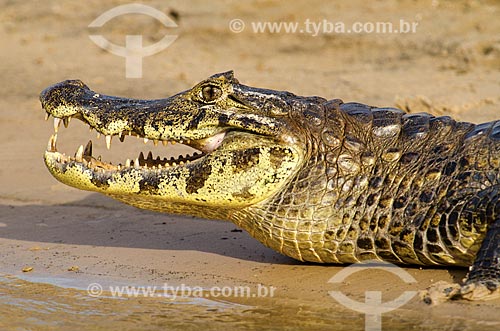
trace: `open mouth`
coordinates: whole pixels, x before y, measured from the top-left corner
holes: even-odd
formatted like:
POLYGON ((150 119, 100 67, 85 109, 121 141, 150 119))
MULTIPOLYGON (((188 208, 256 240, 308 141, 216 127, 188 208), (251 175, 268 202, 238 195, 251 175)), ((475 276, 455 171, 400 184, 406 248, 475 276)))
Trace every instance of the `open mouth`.
MULTIPOLYGON (((54 134, 50 137, 47 147, 47 153, 54 153, 54 158, 58 163, 65 164, 74 162, 79 163, 94 171, 120 171, 128 168, 155 170, 182 166, 199 160, 219 147, 226 135, 225 131, 216 134, 207 138, 196 140, 152 140, 155 146, 161 144, 167 148, 177 144, 182 144, 196 150, 188 154, 168 157, 156 156, 150 151, 145 156, 145 152, 140 151, 139 155, 132 156, 114 164, 110 161, 103 160, 101 156, 97 157, 93 156, 93 143, 90 139, 87 144, 79 146, 73 156, 62 153, 57 150, 57 142, 58 132, 62 123, 67 128, 70 122, 73 117, 77 118, 89 126, 91 132, 94 128, 85 119, 77 115, 62 118, 54 117, 54 134)), ((127 136, 134 136, 139 139, 143 140, 145 144, 151 140, 133 131, 123 131, 118 134, 110 135, 104 135, 107 150, 111 148, 112 141, 117 137, 120 142, 124 142, 127 136)), ((101 134, 96 128, 98 140, 101 134)), ((51 114, 47 113, 45 119, 48 120, 51 114)))

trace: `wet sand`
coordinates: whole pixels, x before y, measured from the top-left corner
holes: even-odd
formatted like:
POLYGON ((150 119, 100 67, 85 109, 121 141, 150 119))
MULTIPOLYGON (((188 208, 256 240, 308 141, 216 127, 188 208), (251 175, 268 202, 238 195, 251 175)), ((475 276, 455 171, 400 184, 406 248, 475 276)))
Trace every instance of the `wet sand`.
MULTIPOLYGON (((87 25, 103 12, 124 2, 14 2, 2 1, 0 15, 0 66, 2 85, 0 103, 1 184, 0 191, 0 272, 39 282, 62 279, 83 290, 90 283, 139 285, 182 284, 207 288, 218 286, 272 286, 276 289, 274 298, 223 298, 227 302, 248 305, 273 321, 273 328, 306 326, 300 320, 316 321, 309 329, 323 329, 341 315, 352 317, 355 328, 363 329, 363 315, 347 310, 330 297, 328 291, 339 290, 362 302, 366 290, 382 291, 384 301, 394 299, 404 292, 420 290, 440 280, 458 282, 466 275, 466 269, 404 268, 417 282, 409 285, 384 271, 354 274, 341 284, 327 283, 342 267, 300 263, 266 248, 230 223, 155 213, 132 208, 95 193, 81 191, 59 184, 45 169, 42 156, 53 129, 51 123, 44 122, 37 96, 42 89, 61 80, 79 78, 99 93, 140 98, 161 98, 189 88, 212 74, 232 69, 243 84, 289 91, 301 95, 316 95, 381 106, 397 106, 411 112, 428 112, 474 122, 481 122, 499 118, 500 48, 498 37, 500 5, 495 1, 394 1, 369 3, 358 1, 328 6, 307 1, 284 5, 277 1, 213 2, 152 1, 143 2, 171 15, 178 27, 167 29, 151 18, 133 15, 116 18, 98 31, 116 44, 124 45, 124 34, 143 34, 145 44, 152 44, 167 34, 178 36, 174 43, 162 52, 143 59, 143 79, 125 79, 125 60, 100 49, 90 40, 87 25), (264 21, 303 22, 308 19, 317 22, 327 19, 333 22, 418 21, 417 33, 411 34, 321 34, 315 37, 306 33, 252 33, 251 22, 264 21), (227 24, 236 17, 246 22, 246 30, 240 33, 231 32, 227 24), (21 272, 26 267, 34 268, 29 273, 21 272)), ((453 302, 433 307, 425 305, 416 296, 401 309, 383 315, 383 322, 402 327, 454 329, 500 329, 499 300, 479 303, 453 302)), ((103 139, 98 140, 80 122, 72 121, 69 130, 61 129, 58 148, 69 154, 91 137, 97 153, 119 159, 150 148, 155 155, 166 151, 131 139, 122 144, 114 142, 110 152, 105 150, 103 139)), ((17 321, 6 311, 0 310, 4 328, 11 326, 17 321)), ((210 310, 197 307, 190 316, 210 315, 210 310)), ((24 289, 38 286, 28 283, 19 287, 15 295, 22 298, 24 289)), ((245 322, 231 320, 228 325, 244 328, 245 322)), ((26 292, 27 299, 40 289, 26 292)), ((126 309, 122 304, 113 309, 126 309)))

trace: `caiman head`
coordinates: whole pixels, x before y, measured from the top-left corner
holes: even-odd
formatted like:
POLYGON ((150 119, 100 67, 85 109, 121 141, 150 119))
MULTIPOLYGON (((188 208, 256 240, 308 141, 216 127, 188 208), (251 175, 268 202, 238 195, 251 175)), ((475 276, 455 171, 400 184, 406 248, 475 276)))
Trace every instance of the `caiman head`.
POLYGON ((227 218, 231 212, 264 202, 278 193, 297 173, 306 158, 309 132, 306 115, 302 111, 312 105, 323 103, 325 99, 299 97, 289 93, 249 87, 241 84, 234 78, 232 71, 212 76, 188 90, 165 99, 151 100, 141 100, 107 96, 94 92, 79 80, 68 80, 54 85, 44 90, 39 97, 48 117, 53 115, 55 134, 50 138, 44 158, 46 166, 55 178, 66 184, 80 189, 100 192, 137 207, 173 213, 187 214, 209 218, 227 218), (161 142, 168 148, 168 142, 175 142, 191 146, 200 152, 193 155, 171 159, 124 155, 122 164, 115 165, 96 158, 92 155, 92 140, 85 147, 81 145, 72 157, 56 150, 57 134, 61 121, 65 124, 72 118, 79 119, 104 136, 109 149, 113 136, 118 136, 122 142, 127 135, 137 136, 156 143, 161 142))

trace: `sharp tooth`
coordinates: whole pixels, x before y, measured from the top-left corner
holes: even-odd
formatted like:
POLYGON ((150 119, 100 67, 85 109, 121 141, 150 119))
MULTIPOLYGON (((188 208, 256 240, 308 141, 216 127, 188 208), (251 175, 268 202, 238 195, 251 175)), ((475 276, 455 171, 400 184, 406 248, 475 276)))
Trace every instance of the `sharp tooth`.
POLYGON ((47 121, 49 119, 50 115, 50 113, 46 112, 45 117, 45 121, 47 121))
POLYGON ((54 131, 57 133, 61 123, 61 118, 59 118, 55 117, 54 120, 54 131))
POLYGON ((156 139, 153 140, 154 146, 158 146, 159 141, 156 139))
POLYGON ((56 159, 56 160, 59 164, 61 161, 61 155, 58 155, 56 159))
POLYGON ((143 152, 140 152, 139 156, 139 160, 143 161, 144 160, 144 156, 143 152))
POLYGON ((167 146, 168 145, 168 141, 162 140, 162 144, 163 146, 167 146))
POLYGON ((150 140, 148 138, 144 138, 144 142, 145 144, 150 140))
POLYGON ((90 139, 86 146, 84 151, 84 155, 87 156, 92 156, 92 142, 90 139))
POLYGON ((97 139, 99 139, 101 135, 98 131, 97 134, 97 139))
POLYGON ((82 162, 83 160, 83 155, 84 149, 83 145, 80 145, 76 153, 75 152, 75 157, 77 162, 82 162))
POLYGON ((63 123, 65 128, 67 128, 69 124, 70 120, 70 117, 65 117, 67 118, 63 118, 63 123))
POLYGON ((102 161, 102 157, 100 154, 97 159, 99 160, 97 161, 102 161))
POLYGON ((120 170, 122 169, 122 165, 120 164, 119 163, 117 167, 119 171, 120 170))
POLYGON ((51 134, 51 137, 49 141, 49 145, 50 147, 49 151, 53 152, 57 151, 56 146, 57 138, 57 134, 53 134, 52 136, 51 134))
POLYGON ((180 140, 179 143, 182 144, 184 143, 183 140, 180 140))
POLYGON ((119 139, 122 143, 124 141, 125 137, 126 136, 122 133, 124 132, 121 132, 117 135, 119 135, 119 139))
POLYGON ((125 163, 126 168, 127 167, 130 167, 131 166, 131 162, 130 159, 127 159, 125 163))
POLYGON ((48 143, 47 148, 48 151, 53 152, 57 151, 56 147, 57 135, 58 134, 53 134, 55 135, 51 135, 51 136, 48 143))
POLYGON ((187 139, 186 144, 190 144, 190 140, 188 140, 187 139))
POLYGON ((112 136, 110 135, 106 135, 105 140, 106 138, 106 146, 108 150, 110 149, 111 145, 112 136))
POLYGON ((156 161, 161 161, 161 160, 160 156, 157 156, 156 161))
POLYGON ((150 150, 147 156, 147 160, 153 160, 152 152, 150 150))
POLYGON ((137 168, 141 167, 140 166, 138 158, 136 158, 134 163, 134 167, 137 168))
POLYGON ((176 143, 176 141, 171 141, 170 143, 173 145, 177 144, 176 143))

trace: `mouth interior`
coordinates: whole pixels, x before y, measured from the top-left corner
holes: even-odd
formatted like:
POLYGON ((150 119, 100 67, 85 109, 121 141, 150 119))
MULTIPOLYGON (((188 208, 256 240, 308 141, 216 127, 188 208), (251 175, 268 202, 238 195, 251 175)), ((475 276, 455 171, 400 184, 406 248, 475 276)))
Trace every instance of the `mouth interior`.
MULTIPOLYGON (((79 146, 73 156, 58 152, 57 147, 57 138, 61 125, 68 127, 71 117, 60 118, 54 117, 54 133, 50 138, 47 147, 47 152, 55 154, 56 161, 60 163, 68 163, 73 162, 82 164, 86 167, 98 171, 118 171, 129 168, 144 169, 160 169, 178 166, 182 166, 197 161, 217 148, 222 142, 226 133, 222 132, 202 140, 193 141, 187 140, 151 140, 141 136, 134 132, 124 131, 117 135, 109 136, 103 136, 97 131, 97 140, 104 140, 108 151, 111 147, 112 143, 117 140, 123 142, 130 139, 134 136, 141 141, 136 143, 145 146, 152 143, 157 150, 164 146, 168 151, 161 150, 159 155, 154 155, 149 148, 145 148, 146 152, 142 151, 138 154, 129 155, 128 158, 120 157, 120 161, 116 162, 106 161, 100 156, 94 157, 93 152, 94 147, 91 139, 87 144, 79 146), (184 150, 189 149, 188 153, 169 156, 177 150, 179 145, 187 148, 181 148, 184 150)), ((49 115, 47 115, 45 120, 49 120, 49 115)), ((90 131, 94 129, 89 125, 90 131)), ((82 122, 88 125, 84 119, 82 122)))

